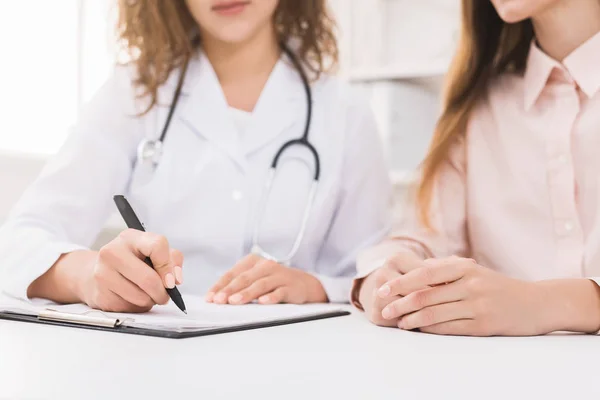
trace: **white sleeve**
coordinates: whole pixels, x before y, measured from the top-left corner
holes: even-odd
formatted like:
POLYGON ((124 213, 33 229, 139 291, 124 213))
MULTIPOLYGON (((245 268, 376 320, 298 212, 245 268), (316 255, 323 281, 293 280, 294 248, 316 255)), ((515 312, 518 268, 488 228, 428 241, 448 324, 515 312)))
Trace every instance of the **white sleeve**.
POLYGON ((382 143, 372 111, 366 101, 358 100, 349 108, 346 119, 348 132, 345 137, 343 170, 342 175, 342 189, 335 216, 330 227, 328 235, 319 255, 317 269, 319 278, 331 302, 349 302, 352 280, 356 274, 356 260, 359 252, 379 242, 390 233, 392 218, 392 187, 388 167, 385 160, 382 143))
POLYGON ((25 192, 11 212, 6 223, 0 229, 0 289, 16 297, 26 298, 27 289, 32 282, 47 271, 61 255, 75 250, 88 248, 93 242, 111 213, 112 195, 126 191, 135 157, 137 144, 141 138, 141 125, 135 115, 135 101, 131 87, 128 70, 124 67, 119 67, 84 109, 62 148, 46 165, 37 179, 25 192))

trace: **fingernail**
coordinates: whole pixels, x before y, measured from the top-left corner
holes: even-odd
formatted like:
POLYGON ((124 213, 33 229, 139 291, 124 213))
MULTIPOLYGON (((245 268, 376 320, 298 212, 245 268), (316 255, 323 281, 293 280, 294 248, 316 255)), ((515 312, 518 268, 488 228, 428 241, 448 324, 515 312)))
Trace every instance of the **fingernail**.
POLYGON ((183 283, 182 268, 178 266, 177 266, 175 267, 174 268, 174 272, 177 283, 177 284, 181 284, 183 283))
POLYGON ((240 303, 242 300, 242 295, 238 293, 233 295, 229 298, 229 302, 235 304, 240 303))
POLYGON ((383 309, 382 314, 383 318, 386 319, 391 319, 392 317, 392 311, 391 309, 386 307, 386 308, 383 309))
POLYGON ((208 302, 212 302, 214 298, 215 294, 214 292, 208 292, 205 297, 205 301, 208 302))
POLYGON ((390 293, 391 291, 391 287, 390 289, 389 285, 383 285, 378 291, 378 293, 379 297, 383 298, 387 297, 390 293))
POLYGON ((165 283, 167 288, 172 289, 175 287, 175 279, 173 275, 174 274, 168 273, 165 277, 165 283))
POLYGON ((217 303, 226 303, 224 302, 228 299, 227 298, 226 294, 222 293, 218 293, 214 298, 214 302, 217 303))
POLYGON ((403 329, 405 329, 406 325, 404 321, 402 320, 404 319, 400 319, 398 323, 398 328, 403 329))
POLYGON ((268 303, 269 301, 270 300, 268 295, 264 295, 259 298, 259 303, 268 303))

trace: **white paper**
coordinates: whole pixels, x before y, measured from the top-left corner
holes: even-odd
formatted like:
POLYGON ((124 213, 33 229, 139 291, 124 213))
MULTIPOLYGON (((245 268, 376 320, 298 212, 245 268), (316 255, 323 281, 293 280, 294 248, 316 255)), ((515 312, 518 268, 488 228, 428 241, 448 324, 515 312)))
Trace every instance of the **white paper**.
POLYGON ((111 318, 119 319, 125 326, 151 329, 175 331, 181 332, 195 330, 225 327, 292 319, 315 316, 342 310, 339 306, 328 304, 290 305, 286 304, 276 305, 265 305, 253 304, 237 306, 229 305, 219 305, 206 303, 201 297, 187 295, 184 299, 188 314, 184 314, 171 302, 164 306, 155 306, 150 312, 142 314, 133 314, 102 312, 90 308, 82 304, 66 305, 60 305, 45 301, 23 301, 0 296, 0 311, 10 311, 35 315, 44 310, 49 309, 68 314, 104 315, 111 318))

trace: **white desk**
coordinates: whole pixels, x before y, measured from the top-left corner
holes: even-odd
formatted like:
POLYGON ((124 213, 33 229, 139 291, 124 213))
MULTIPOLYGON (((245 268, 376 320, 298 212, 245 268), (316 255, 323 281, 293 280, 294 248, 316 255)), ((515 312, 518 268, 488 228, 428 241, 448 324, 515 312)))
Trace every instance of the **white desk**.
POLYGON ((368 399, 478 399, 600 399, 600 338, 596 336, 550 336, 534 338, 481 338, 443 337, 374 327, 358 313, 347 317, 231 334, 179 340, 162 339, 4 321, 0 321, 0 399, 159 399, 163 400, 198 399, 368 399))

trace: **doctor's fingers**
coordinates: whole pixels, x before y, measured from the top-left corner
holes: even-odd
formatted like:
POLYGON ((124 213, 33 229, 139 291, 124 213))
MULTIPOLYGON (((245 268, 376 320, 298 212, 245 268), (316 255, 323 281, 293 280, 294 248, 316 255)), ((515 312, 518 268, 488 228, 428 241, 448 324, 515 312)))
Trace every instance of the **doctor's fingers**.
POLYGON ((285 284, 278 287, 273 291, 262 296, 258 298, 258 302, 264 305, 285 303, 290 304, 306 304, 306 294, 291 286, 286 284, 285 284))
POLYGON ((119 238, 141 259, 147 257, 151 260, 154 268, 161 278, 164 283, 164 287, 172 288, 176 285, 176 280, 174 268, 182 265, 175 265, 171 258, 171 249, 168 240, 163 236, 149 232, 143 232, 131 229, 128 229, 120 233, 119 238))
POLYGON ((155 302, 149 295, 129 280, 116 270, 111 268, 98 268, 94 274, 94 279, 98 288, 100 288, 100 292, 105 291, 109 291, 119 296, 127 302, 138 307, 150 310, 155 303, 155 302))
MULTIPOLYGON (((251 254, 241 260, 231 269, 222 276, 209 290, 206 296, 206 301, 211 302, 215 301, 215 295, 219 292, 225 287, 234 279, 239 275, 244 272, 254 267, 257 262, 261 260, 259 256, 251 254)), ((220 303, 226 303, 227 298, 226 295, 220 295, 218 299, 220 303)))
POLYGON ((143 291, 157 304, 166 304, 169 298, 160 276, 157 271, 150 267, 132 253, 127 251, 118 252, 114 253, 101 250, 99 255, 100 261, 99 269, 105 268, 114 269, 124 277, 137 286, 143 291))
POLYGON ((241 300, 238 296, 233 298, 234 295, 243 290, 249 287, 259 280, 268 276, 273 275, 279 266, 277 263, 262 259, 255 263, 254 267, 249 269, 235 277, 231 282, 219 291, 215 297, 215 302, 221 304, 228 302, 234 304, 241 300))
POLYGON ((174 266, 173 271, 174 269, 175 280, 178 285, 183 283, 183 263, 184 259, 183 255, 179 250, 171 248, 170 253, 171 262, 174 266))
POLYGON ((289 299, 290 295, 289 287, 281 286, 273 291, 262 296, 258 298, 258 303, 266 305, 283 303, 288 302, 292 303, 289 299))
POLYGON ((229 303, 235 305, 246 304, 258 299, 265 295, 275 291, 278 288, 282 286, 284 279, 277 275, 271 275, 258 279, 246 288, 234 294, 229 297, 229 303))
POLYGON ((93 297, 93 304, 88 304, 90 307, 104 311, 109 312, 143 313, 149 311, 151 307, 141 307, 127 301, 117 294, 108 289, 99 289, 93 297))

